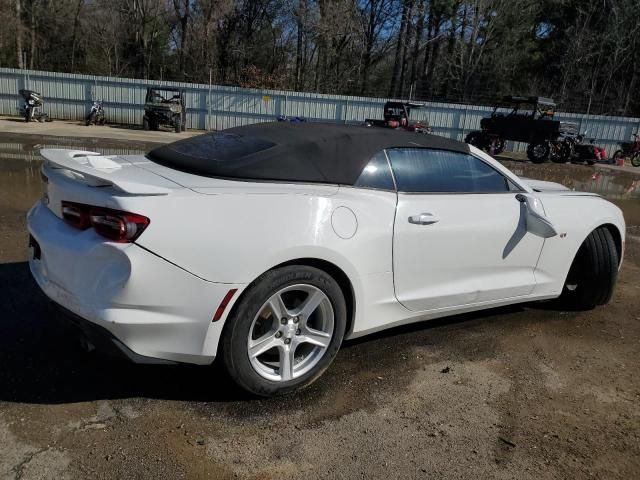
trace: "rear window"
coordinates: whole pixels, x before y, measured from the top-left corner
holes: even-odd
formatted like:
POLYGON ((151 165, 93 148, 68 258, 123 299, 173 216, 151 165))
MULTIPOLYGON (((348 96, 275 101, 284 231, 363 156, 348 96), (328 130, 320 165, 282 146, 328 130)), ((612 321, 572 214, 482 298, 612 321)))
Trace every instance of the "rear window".
POLYGON ((242 159, 275 146, 274 143, 259 138, 239 136, 225 133, 210 133, 182 140, 166 145, 157 148, 148 153, 147 158, 156 163, 184 172, 208 176, 217 175, 221 168, 230 167, 232 163, 240 163, 240 159, 242 159))
POLYGON ((354 185, 355 187, 387 190, 394 191, 395 187, 393 179, 385 153, 383 151, 376 154, 368 163, 354 185))

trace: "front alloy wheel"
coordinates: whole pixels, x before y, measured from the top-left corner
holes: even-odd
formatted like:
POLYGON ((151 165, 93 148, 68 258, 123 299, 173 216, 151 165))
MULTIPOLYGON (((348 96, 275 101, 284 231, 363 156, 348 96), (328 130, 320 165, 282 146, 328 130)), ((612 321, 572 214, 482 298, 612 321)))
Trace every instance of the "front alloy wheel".
POLYGON ((226 321, 221 341, 222 357, 229 374, 239 386, 257 395, 270 396, 289 392, 310 384, 322 374, 331 363, 341 344, 345 331, 347 315, 346 303, 341 289, 334 278, 324 271, 313 267, 297 265, 278 268, 264 274, 242 294, 226 321))

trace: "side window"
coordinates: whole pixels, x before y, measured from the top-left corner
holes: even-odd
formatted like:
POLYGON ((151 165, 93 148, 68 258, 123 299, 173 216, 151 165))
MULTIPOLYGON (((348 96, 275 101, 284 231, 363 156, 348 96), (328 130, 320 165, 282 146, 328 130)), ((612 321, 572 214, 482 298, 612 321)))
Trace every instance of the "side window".
POLYGON ((442 150, 435 150, 420 148, 397 148, 387 150, 397 185, 398 191, 405 192, 428 193, 498 193, 513 190, 513 184, 505 177, 492 167, 474 156, 467 154, 442 150))
POLYGON ((395 187, 390 169, 384 151, 381 151, 372 157, 368 164, 364 168, 362 172, 354 184, 355 187, 381 189, 395 191, 395 187))

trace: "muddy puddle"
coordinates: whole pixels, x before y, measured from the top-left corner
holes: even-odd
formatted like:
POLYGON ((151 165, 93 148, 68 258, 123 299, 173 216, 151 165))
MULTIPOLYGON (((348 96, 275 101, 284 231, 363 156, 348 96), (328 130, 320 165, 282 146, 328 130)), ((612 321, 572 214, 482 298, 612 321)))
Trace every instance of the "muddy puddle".
POLYGON ((610 169, 605 167, 567 164, 555 164, 551 163, 537 164, 522 161, 500 160, 503 164, 518 176, 523 177, 560 183, 573 190, 591 192, 599 194, 613 202, 623 210, 627 227, 640 227, 640 167, 636 173, 610 169))
MULTIPOLYGON (((0 133, 0 219, 4 222, 1 232, 9 236, 11 231, 22 230, 24 214, 42 193, 42 185, 40 177, 41 158, 38 151, 43 148, 71 148, 81 150, 97 151, 109 155, 141 154, 149 150, 158 144, 136 141, 121 141, 105 139, 47 136, 18 136, 0 133)), ((596 167, 550 164, 535 165, 530 163, 504 160, 504 164, 519 176, 556 182, 560 183, 572 189, 597 193, 611 200, 622 208, 629 226, 640 226, 640 168, 637 174, 596 167)))
POLYGON ((38 152, 44 148, 70 148, 80 150, 97 151, 109 155, 137 154, 146 152, 158 144, 139 142, 121 142, 90 138, 55 137, 51 136, 33 136, 26 140, 13 136, 0 134, 0 215, 9 212, 18 211, 25 212, 42 193, 42 184, 40 175, 41 157, 38 152))
POLYGON ((158 144, 141 142, 121 142, 90 138, 81 138, 46 136, 29 136, 29 137, 0 134, 0 240, 0 263, 23 260, 26 255, 26 240, 25 213, 43 193, 40 169, 42 160, 38 152, 43 148, 69 148, 81 150, 97 151, 107 154, 137 154, 146 152, 158 144))

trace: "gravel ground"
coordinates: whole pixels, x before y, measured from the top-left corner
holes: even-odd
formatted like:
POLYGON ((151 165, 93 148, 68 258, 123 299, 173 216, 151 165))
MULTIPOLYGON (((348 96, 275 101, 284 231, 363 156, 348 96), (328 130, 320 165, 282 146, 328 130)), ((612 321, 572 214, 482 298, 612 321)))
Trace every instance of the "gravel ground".
MULTIPOLYGON (((552 479, 563 478, 631 479, 640 477, 640 380, 637 374, 640 355, 640 239, 631 219, 640 219, 640 200, 621 200, 630 227, 624 264, 612 303, 589 312, 558 312, 543 304, 493 310, 395 329, 345 344, 333 365, 319 381, 301 393, 283 398, 256 401, 235 389, 217 367, 136 366, 81 352, 69 332, 60 328, 58 313, 50 306, 31 279, 26 266, 24 212, 39 194, 36 162, 19 168, 4 159, 0 140, 0 424, 0 479, 156 478, 273 479, 304 478, 444 478, 552 479)), ((583 167, 576 167, 574 178, 579 178, 583 167)))

